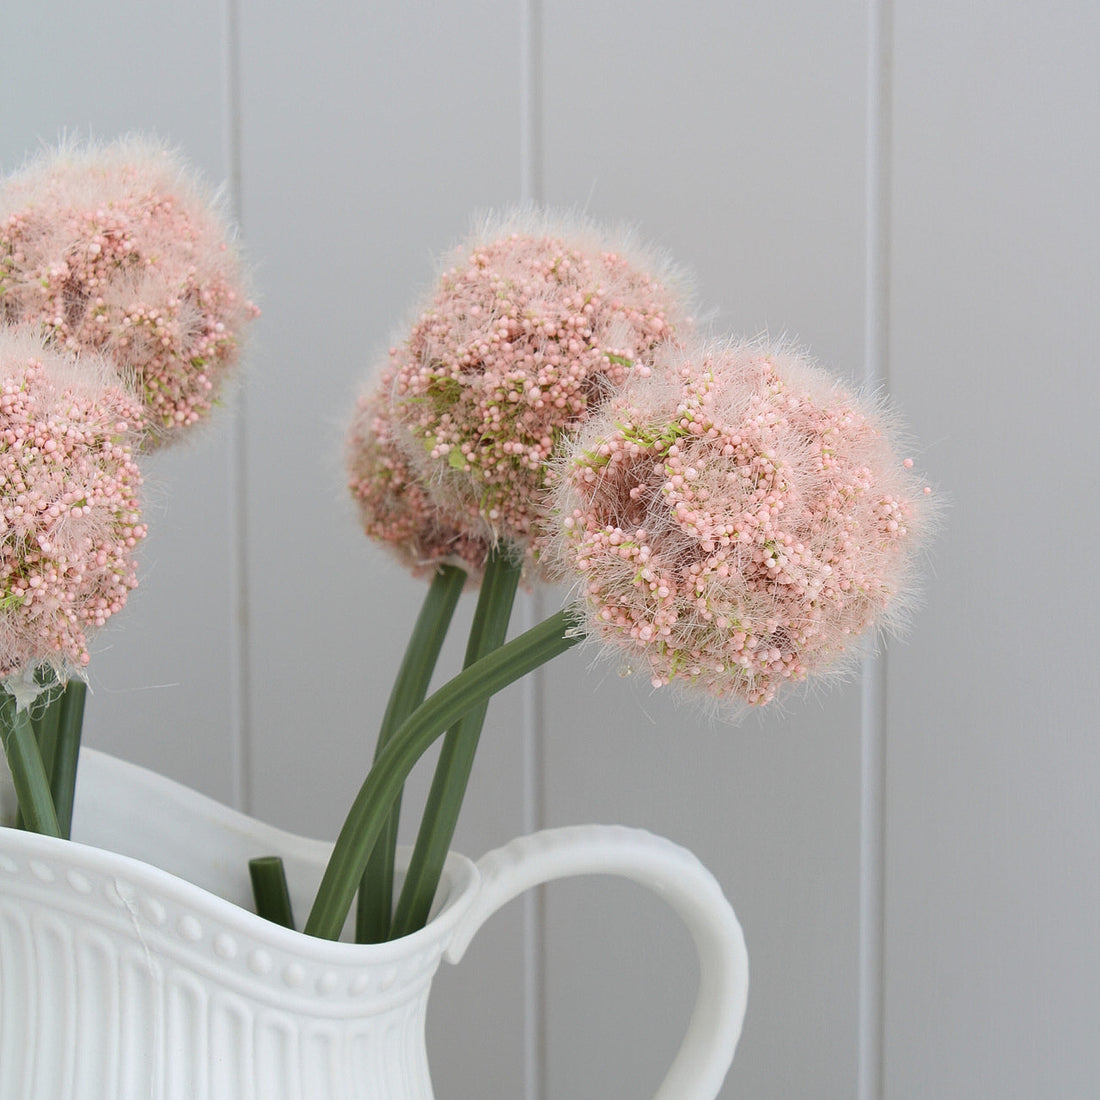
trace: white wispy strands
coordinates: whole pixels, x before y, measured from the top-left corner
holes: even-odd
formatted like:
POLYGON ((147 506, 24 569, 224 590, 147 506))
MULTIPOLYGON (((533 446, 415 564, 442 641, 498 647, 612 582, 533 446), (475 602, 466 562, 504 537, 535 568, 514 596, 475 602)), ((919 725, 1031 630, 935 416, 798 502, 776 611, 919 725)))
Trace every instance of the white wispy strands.
POLYGON ((247 299, 240 260, 230 243, 231 232, 217 198, 174 152, 157 142, 135 137, 104 144, 72 142, 37 158, 0 184, 0 320, 36 325, 53 346, 73 354, 94 351, 108 356, 127 377, 132 376, 143 401, 149 433, 143 443, 144 450, 159 446, 206 417, 239 356, 245 328, 259 310, 247 299))
POLYGON ((571 433, 634 372, 643 372, 655 346, 690 332, 685 278, 662 254, 644 249, 629 231, 608 232, 586 219, 527 206, 481 219, 469 239, 444 259, 435 287, 417 314, 406 339, 391 350, 392 439, 436 505, 458 527, 466 527, 491 542, 502 542, 526 552, 540 535, 538 498, 545 481, 546 464, 562 437, 571 433))
POLYGON ((33 331, 0 327, 0 509, 4 515, 0 548, 0 677, 20 689, 30 672, 49 668, 61 683, 88 661, 87 637, 123 607, 137 579, 133 550, 145 534, 138 497, 142 479, 131 454, 141 426, 141 407, 134 396, 122 388, 112 363, 90 354, 77 360, 45 347, 33 331))
POLYGON ((576 579, 590 634, 647 668, 655 685, 696 684, 715 697, 736 697, 757 706, 771 701, 782 684, 846 670, 860 650, 855 640, 898 627, 911 600, 916 552, 931 523, 930 494, 892 444, 884 407, 851 395, 806 355, 787 348, 731 341, 658 350, 651 377, 632 380, 583 427, 559 467, 550 507, 561 527, 545 558, 557 575, 576 579))
POLYGON ((416 577, 431 576, 441 564, 452 564, 467 571, 473 585, 479 581, 492 546, 474 530, 437 508, 425 486, 410 468, 401 450, 393 442, 392 412, 387 398, 392 384, 389 371, 383 370, 375 385, 359 397, 347 434, 345 455, 349 489, 355 501, 363 531, 386 548, 416 577))

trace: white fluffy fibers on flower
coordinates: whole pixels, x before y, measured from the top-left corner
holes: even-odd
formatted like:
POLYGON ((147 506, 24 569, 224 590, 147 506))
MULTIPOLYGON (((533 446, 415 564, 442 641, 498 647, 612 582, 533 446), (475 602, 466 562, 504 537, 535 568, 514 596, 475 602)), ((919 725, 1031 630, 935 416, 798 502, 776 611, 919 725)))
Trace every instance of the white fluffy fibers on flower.
POLYGON ((134 548, 145 535, 137 496, 142 479, 132 457, 133 430, 142 422, 137 399, 120 387, 112 364, 92 355, 78 362, 44 347, 34 332, 0 327, 0 507, 3 517, 0 539, 0 678, 18 682, 34 669, 49 667, 61 681, 88 662, 87 636, 123 607, 136 581, 134 548))
POLYGON ((385 370, 360 395, 347 434, 345 455, 349 486, 365 533, 385 546, 414 576, 431 576, 443 564, 455 565, 468 573, 472 585, 479 582, 492 546, 476 532, 459 523, 462 517, 442 514, 393 441, 392 417, 388 397, 392 381, 385 370))
POLYGON ((893 624, 909 593, 915 549, 928 520, 927 492, 884 432, 882 412, 859 402, 804 354, 752 344, 734 343, 664 351, 650 378, 634 381, 583 428, 560 468, 553 509, 560 524, 554 555, 560 573, 578 579, 591 635, 626 650, 647 666, 656 687, 674 682, 696 684, 716 696, 766 704, 783 684, 835 669, 850 654, 855 637, 893 624))
POLYGON ((576 430, 608 394, 645 366, 654 346, 681 338, 690 326, 676 271, 661 256, 640 250, 627 235, 599 230, 586 220, 525 208, 483 223, 465 244, 446 258, 436 285, 405 340, 391 351, 393 436, 441 509, 482 530, 487 539, 526 549, 539 537, 537 500, 545 482, 546 464, 561 439, 576 430))
POLYGON ((0 319, 36 325, 55 347, 77 355, 94 350, 107 356, 124 376, 133 376, 146 411, 145 450, 162 445, 207 416, 238 357, 246 325, 258 311, 246 298, 239 259, 229 242, 229 230, 211 194, 178 156, 156 142, 135 137, 105 145, 70 145, 32 162, 0 185, 0 319))

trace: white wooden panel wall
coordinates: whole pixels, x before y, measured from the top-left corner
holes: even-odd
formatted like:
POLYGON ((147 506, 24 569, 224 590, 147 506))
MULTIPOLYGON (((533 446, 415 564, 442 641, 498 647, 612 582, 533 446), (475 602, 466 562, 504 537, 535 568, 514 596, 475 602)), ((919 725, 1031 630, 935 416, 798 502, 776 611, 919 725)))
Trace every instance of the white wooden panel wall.
MULTIPOLYGON (((575 654, 493 705, 458 845, 474 856, 532 825, 604 820, 643 825, 692 847, 720 878, 745 924, 753 970, 749 1018, 724 1098, 1092 1097, 1100 1094, 1095 1022, 1100 1016, 1100 848, 1097 644, 1095 431, 1100 260, 1100 15, 1093 0, 1037 5, 783 0, 770 4, 490 0, 468 5, 119 0, 103 11, 56 0, 3 8, 1 165, 62 131, 157 129, 216 179, 231 178, 264 312, 242 394, 200 440, 151 463, 142 586, 94 655, 89 740, 303 832, 332 836, 369 760, 375 726, 422 590, 359 536, 341 487, 340 440, 353 392, 428 277, 432 256, 461 236, 471 209, 531 196, 634 222, 697 273, 703 303, 722 329, 793 334, 854 379, 880 371, 901 400, 932 476, 955 502, 937 549, 928 606, 886 663, 886 703, 858 683, 727 728, 575 654), (861 737, 886 755, 861 781, 861 737), (877 925, 878 851, 885 851, 884 928, 877 925), (860 810, 884 798, 884 822, 860 810), (860 925, 861 882, 872 920, 860 925)), ((589 883, 555 885, 542 905, 515 906, 495 918, 460 968, 440 975, 429 1038, 440 1096, 637 1097, 653 1090, 684 1026, 695 983, 689 946, 662 907, 634 888, 589 883)))
MULTIPOLYGON (((227 800, 234 796, 234 594, 233 501, 229 477, 232 424, 224 417, 175 453, 158 455, 144 467, 148 537, 142 551, 140 586, 111 631, 100 634, 89 670, 93 698, 87 711, 90 742, 174 775, 227 800)), ((224 63, 225 16, 222 0, 198 0, 186 6, 123 0, 108 7, 74 3, 4 4, 0 14, 2 131, 0 157, 5 172, 18 167, 24 156, 67 132, 107 138, 130 131, 154 132, 183 146, 189 158, 214 182, 228 176, 224 63)))
MULTIPOLYGON (((556 203, 583 200, 600 216, 633 218, 697 272, 704 311, 717 308, 722 329, 796 335, 844 370, 862 370, 866 14, 859 3, 734 4, 642 2, 626 5, 548 4, 545 31, 545 172, 547 199, 556 203)), ((738 910, 751 948, 752 990, 743 1043, 726 1089, 730 1097, 850 1096, 856 1077, 859 842, 859 686, 730 728, 672 704, 643 682, 620 681, 613 666, 586 675, 586 653, 568 655, 548 672, 545 771, 549 823, 605 818, 651 827, 694 849, 719 877, 738 910)), ((667 954, 658 947, 677 931, 658 905, 637 891, 581 884, 559 887, 549 896, 547 937, 549 1097, 646 1096, 658 1085, 690 1006, 691 945, 678 936, 667 954), (605 918, 610 911, 631 923, 626 934, 605 918), (605 958, 608 978, 594 983, 605 958)))
POLYGON ((1094 3, 903 3, 896 10, 892 384, 926 446, 928 468, 956 500, 937 552, 937 576, 911 644, 892 655, 889 725, 886 1058, 889 1100, 915 1097, 1082 1098, 1100 1096, 1100 810, 1100 650, 1096 631, 1100 594, 1094 551, 1100 535, 1097 442, 1100 382, 1100 8, 1094 3))

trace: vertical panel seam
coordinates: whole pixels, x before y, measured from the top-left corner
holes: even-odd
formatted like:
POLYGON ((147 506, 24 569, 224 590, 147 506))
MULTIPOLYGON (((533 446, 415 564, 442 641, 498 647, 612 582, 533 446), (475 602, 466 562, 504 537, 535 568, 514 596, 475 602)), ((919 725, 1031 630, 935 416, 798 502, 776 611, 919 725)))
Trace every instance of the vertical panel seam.
MULTIPOLYGON (((230 421, 227 481, 229 538, 230 624, 230 762, 233 805, 246 813, 251 810, 252 779, 251 774, 247 530, 245 507, 247 479, 246 443, 247 411, 244 389, 240 387, 235 395, 235 414, 230 421)), ((223 48, 224 84, 224 152, 228 176, 229 199, 234 219, 239 226, 242 222, 241 177, 241 122, 240 15, 239 0, 225 0, 223 12, 224 39, 223 48)))
MULTIPOLYGON (((887 674, 886 657, 882 654, 864 660, 861 707, 860 859, 859 916, 858 1100, 884 1100, 885 870, 886 798, 887 674)), ((886 389, 889 380, 891 128, 893 0, 869 0, 866 136, 865 345, 864 384, 871 389, 886 389)))
MULTIPOLYGON (((545 889, 537 888, 525 894, 523 916, 524 962, 524 1100, 541 1100, 546 1094, 546 1026, 545 889)), ((526 203, 543 201, 542 155, 541 40, 541 0, 520 0, 520 200, 526 203)), ((527 678, 524 686, 523 831, 528 834, 545 827, 545 673, 540 668, 527 678)), ((528 626, 541 619, 545 609, 537 592, 526 599, 528 626)))

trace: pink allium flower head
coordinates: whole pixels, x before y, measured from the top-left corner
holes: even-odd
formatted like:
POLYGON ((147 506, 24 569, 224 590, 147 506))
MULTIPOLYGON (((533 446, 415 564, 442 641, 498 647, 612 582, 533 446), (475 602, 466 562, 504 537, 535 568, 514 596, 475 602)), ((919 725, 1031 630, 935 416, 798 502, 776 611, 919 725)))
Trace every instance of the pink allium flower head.
POLYGON ((679 278, 665 260, 635 248, 627 236, 610 237, 585 222, 567 222, 529 208, 486 223, 469 241, 448 257, 430 302, 416 321, 407 340, 391 352, 394 381, 392 399, 397 440, 439 504, 481 526, 488 538, 526 548, 539 523, 538 499, 546 479, 546 463, 563 435, 578 427, 607 395, 641 370, 656 345, 682 335, 689 323, 674 288, 679 278))
POLYGON ((7 678, 40 667, 52 667, 60 680, 88 661, 87 635, 123 606, 136 581, 133 550, 145 534, 137 498, 142 479, 131 455, 132 428, 142 422, 140 404, 119 386, 112 364, 91 355, 79 362, 44 347, 33 332, 0 328, 0 508, 4 509, 0 547, 0 677, 7 678))
POLYGON ((626 649, 648 668, 655 686, 678 682, 696 683, 715 696, 767 704, 783 683, 837 668, 856 652, 855 636, 895 624, 910 585, 915 546, 927 520, 927 494, 880 427, 881 412, 865 408, 804 355, 743 343, 663 353, 650 380, 630 385, 581 431, 557 481, 553 506, 561 524, 554 557, 563 574, 579 577, 590 635, 626 649))
POLYGON ((74 353, 93 351, 105 354, 134 384, 142 398, 149 433, 142 446, 152 450, 207 416, 238 356, 244 329, 258 311, 245 295, 240 264, 211 196, 177 156, 157 144, 132 138, 105 146, 69 147, 32 163, 0 187, 0 318, 9 323, 35 323, 55 347, 74 353))
POLYGON ((347 436, 346 455, 349 488, 358 506, 361 523, 367 535, 383 543, 414 576, 430 575, 440 563, 455 564, 468 572, 472 580, 480 578, 491 545, 475 532, 457 525, 433 504, 422 481, 412 472, 402 452, 394 445, 389 392, 392 386, 392 374, 385 370, 377 383, 360 396, 347 436))

